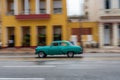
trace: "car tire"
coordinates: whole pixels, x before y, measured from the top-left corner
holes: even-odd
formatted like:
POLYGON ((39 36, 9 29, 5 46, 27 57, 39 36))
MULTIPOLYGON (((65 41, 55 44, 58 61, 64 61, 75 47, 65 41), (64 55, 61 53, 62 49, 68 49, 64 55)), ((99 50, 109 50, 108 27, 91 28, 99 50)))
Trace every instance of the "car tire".
POLYGON ((68 52, 67 55, 69 58, 73 58, 74 56, 74 52, 68 52))
POLYGON ((38 55, 39 58, 43 58, 47 56, 46 55, 44 52, 39 52, 38 55))

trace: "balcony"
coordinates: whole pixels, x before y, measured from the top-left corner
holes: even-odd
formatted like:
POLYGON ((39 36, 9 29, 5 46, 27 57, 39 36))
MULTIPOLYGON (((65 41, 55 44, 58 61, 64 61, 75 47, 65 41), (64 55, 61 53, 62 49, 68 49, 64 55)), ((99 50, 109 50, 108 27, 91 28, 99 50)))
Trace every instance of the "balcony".
POLYGON ((21 14, 23 15, 16 15, 16 19, 21 20, 34 20, 32 19, 37 20, 43 20, 44 19, 45 20, 50 18, 50 15, 48 14, 31 14, 25 15, 21 14))
POLYGON ((29 12, 25 13, 26 12, 21 12, 21 14, 17 15, 15 15, 16 19, 19 20, 46 20, 50 19, 50 14, 45 14, 47 13, 41 14, 37 14, 29 12))
POLYGON ((100 11, 100 15, 101 19, 120 19, 120 9, 105 9, 100 11))

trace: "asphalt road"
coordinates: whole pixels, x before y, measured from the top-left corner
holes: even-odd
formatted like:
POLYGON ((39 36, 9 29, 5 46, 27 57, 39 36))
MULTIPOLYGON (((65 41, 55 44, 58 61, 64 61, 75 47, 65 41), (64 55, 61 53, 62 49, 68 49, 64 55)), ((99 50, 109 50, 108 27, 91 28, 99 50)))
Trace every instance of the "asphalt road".
POLYGON ((0 80, 120 80, 120 54, 103 54, 97 53, 99 54, 90 54, 78 55, 74 58, 68 58, 65 56, 49 56, 48 58, 42 59, 36 58, 38 57, 33 55, 29 56, 0 56, 0 80))

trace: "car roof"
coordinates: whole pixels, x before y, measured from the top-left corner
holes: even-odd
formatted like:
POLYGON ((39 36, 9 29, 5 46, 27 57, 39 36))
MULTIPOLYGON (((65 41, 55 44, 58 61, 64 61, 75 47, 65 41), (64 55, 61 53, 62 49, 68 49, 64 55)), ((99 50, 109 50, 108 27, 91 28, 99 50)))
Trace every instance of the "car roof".
POLYGON ((68 41, 53 41, 53 44, 55 42, 59 42, 57 43, 62 42, 70 42, 68 41))

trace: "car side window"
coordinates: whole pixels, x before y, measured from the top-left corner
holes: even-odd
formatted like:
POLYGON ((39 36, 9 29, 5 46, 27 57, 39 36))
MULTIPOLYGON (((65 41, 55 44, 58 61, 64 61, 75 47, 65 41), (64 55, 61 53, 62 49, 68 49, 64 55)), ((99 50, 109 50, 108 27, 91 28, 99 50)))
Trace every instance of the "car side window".
POLYGON ((63 43, 62 41, 61 46, 67 46, 67 45, 64 41, 63 43))
POLYGON ((58 46, 58 43, 53 43, 53 46, 58 46))

